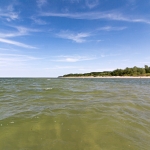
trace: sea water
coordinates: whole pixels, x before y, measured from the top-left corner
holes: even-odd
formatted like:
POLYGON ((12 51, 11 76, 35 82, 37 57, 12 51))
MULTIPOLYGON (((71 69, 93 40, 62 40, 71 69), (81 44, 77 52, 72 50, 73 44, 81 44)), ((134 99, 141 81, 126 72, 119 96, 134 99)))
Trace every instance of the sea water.
POLYGON ((25 78, 27 79, 19 78, 1 78, 0 81, 0 150, 149 150, 150 148, 150 79, 96 79, 98 78, 90 79, 69 79, 53 78, 49 79, 43 78, 25 78))

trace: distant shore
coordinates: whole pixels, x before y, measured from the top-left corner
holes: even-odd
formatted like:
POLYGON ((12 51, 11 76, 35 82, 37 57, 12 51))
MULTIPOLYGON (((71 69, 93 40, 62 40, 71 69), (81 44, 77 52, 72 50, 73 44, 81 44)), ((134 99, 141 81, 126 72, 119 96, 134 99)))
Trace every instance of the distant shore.
POLYGON ((150 78, 150 76, 95 76, 97 77, 91 76, 86 76, 82 77, 84 76, 80 76, 78 77, 59 77, 62 78, 150 78))
POLYGON ((147 65, 145 65, 144 68, 137 67, 135 66, 131 68, 127 67, 124 69, 116 69, 112 71, 107 71, 97 72, 81 73, 74 73, 66 74, 60 77, 69 78, 150 78, 150 67, 147 65))

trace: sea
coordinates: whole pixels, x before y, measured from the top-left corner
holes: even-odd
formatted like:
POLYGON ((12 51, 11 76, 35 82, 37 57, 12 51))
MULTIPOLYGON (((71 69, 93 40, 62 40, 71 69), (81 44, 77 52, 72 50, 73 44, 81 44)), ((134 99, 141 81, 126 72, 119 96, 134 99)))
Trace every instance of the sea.
POLYGON ((126 79, 112 78, 114 79, 106 78, 79 79, 55 78, 0 78, 0 150, 150 150, 150 79, 126 79))

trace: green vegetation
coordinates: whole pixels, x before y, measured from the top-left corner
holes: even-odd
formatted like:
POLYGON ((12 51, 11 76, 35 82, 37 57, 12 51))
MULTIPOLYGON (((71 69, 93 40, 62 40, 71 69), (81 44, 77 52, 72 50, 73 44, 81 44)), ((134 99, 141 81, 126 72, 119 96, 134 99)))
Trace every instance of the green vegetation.
POLYGON ((107 71, 99 72, 95 72, 80 74, 82 73, 78 74, 79 73, 73 74, 72 73, 70 74, 65 75, 62 77, 82 77, 86 76, 84 77, 92 76, 96 77, 97 76, 150 76, 150 67, 147 65, 146 64, 144 68, 140 68, 135 66, 132 68, 128 68, 128 67, 124 69, 117 69, 113 71, 107 71))

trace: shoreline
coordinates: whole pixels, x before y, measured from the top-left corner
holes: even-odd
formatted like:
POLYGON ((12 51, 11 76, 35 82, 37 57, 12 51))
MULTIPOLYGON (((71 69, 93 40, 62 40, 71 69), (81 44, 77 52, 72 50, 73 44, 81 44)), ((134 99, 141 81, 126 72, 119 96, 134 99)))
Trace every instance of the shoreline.
POLYGON ((150 76, 95 76, 97 77, 91 76, 87 76, 83 77, 81 76, 79 77, 59 77, 62 78, 76 78, 74 79, 79 78, 79 79, 88 78, 90 79, 93 78, 91 79, 96 78, 120 78, 118 79, 122 78, 124 79, 127 78, 140 78, 144 79, 142 78, 146 79, 146 78, 150 79, 150 76))

